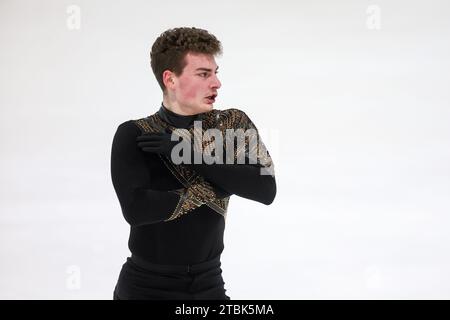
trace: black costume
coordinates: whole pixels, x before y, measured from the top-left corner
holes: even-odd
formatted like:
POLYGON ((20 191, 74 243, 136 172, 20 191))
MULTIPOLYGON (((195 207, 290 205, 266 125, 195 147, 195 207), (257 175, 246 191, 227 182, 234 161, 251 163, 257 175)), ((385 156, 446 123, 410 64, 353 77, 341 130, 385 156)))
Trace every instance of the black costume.
MULTIPOLYGON (((146 118, 127 121, 119 125, 113 140, 111 156, 111 172, 113 185, 119 200, 124 218, 130 225, 129 248, 132 254, 122 268, 114 293, 114 299, 229 299, 225 292, 220 266, 220 256, 224 248, 223 239, 228 201, 232 194, 267 204, 272 202, 277 191, 274 174, 261 174, 261 169, 269 165, 274 168, 268 153, 256 164, 185 164, 175 165, 167 158, 156 153, 146 152, 139 148, 136 140, 139 136, 168 128, 185 128, 192 131, 195 120, 201 120, 212 128, 220 127, 225 128, 231 123, 256 129, 245 113, 237 109, 218 110, 214 109, 205 113, 189 116, 178 115, 161 105, 158 112, 146 118)), ((248 150, 243 150, 247 160, 248 150)), ((209 147, 204 142, 202 148, 209 147)))

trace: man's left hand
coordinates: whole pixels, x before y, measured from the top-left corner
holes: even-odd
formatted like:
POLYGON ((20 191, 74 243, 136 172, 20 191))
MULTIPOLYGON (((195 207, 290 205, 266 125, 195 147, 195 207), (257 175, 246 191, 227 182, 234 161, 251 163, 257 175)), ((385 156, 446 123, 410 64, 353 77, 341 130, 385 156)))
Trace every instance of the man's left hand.
POLYGON ((171 141, 171 131, 167 128, 164 132, 160 132, 140 135, 136 138, 137 144, 144 152, 154 153, 166 156, 170 158, 173 147, 179 143, 179 141, 171 141))

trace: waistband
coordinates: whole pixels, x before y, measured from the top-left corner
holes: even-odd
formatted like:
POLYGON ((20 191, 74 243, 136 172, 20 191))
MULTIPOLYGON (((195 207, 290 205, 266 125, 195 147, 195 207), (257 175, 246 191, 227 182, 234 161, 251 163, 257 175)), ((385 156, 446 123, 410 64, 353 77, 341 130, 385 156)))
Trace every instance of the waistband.
POLYGON ((220 255, 212 259, 196 264, 170 265, 162 264, 158 264, 150 262, 145 259, 132 253, 130 258, 133 263, 142 268, 146 269, 150 271, 158 272, 181 273, 198 273, 210 269, 221 266, 220 255))

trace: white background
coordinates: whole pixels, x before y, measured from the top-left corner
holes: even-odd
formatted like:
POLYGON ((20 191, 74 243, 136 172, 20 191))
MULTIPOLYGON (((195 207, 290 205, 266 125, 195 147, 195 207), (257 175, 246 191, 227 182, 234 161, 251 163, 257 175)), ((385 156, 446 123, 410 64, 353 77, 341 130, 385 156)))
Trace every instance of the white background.
POLYGON ((274 159, 278 191, 275 201, 269 206, 233 196, 229 205, 222 265, 225 286, 232 299, 450 299, 450 193, 449 64, 450 7, 447 1, 191 1, 36 1, 0 0, 0 103, 1 109, 0 156, 0 299, 111 299, 120 269, 129 253, 127 246, 129 227, 123 218, 110 178, 110 148, 118 124, 157 112, 163 96, 150 68, 149 51, 155 38, 166 29, 181 26, 204 28, 220 38, 225 54, 217 60, 222 87, 215 105, 219 110, 232 107, 244 110, 258 127, 274 159), (81 29, 72 29, 73 15, 69 5, 79 6, 81 29), (72 284, 77 276, 79 287, 72 284))

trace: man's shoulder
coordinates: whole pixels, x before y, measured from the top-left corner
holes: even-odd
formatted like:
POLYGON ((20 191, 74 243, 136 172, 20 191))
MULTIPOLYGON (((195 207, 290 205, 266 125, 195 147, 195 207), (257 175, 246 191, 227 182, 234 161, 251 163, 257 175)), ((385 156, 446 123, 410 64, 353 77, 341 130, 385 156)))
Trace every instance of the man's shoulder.
POLYGON ((222 109, 213 109, 216 110, 220 112, 232 112, 241 113, 245 112, 240 109, 232 107, 228 108, 222 109))
POLYGON ((135 126, 134 124, 136 120, 130 119, 128 120, 127 120, 123 122, 119 123, 119 125, 117 127, 118 131, 120 129, 125 129, 135 126))
POLYGON ((139 134, 139 128, 136 122, 142 119, 131 119, 123 122, 118 125, 116 130, 116 134, 118 135, 135 136, 139 134))
POLYGON ((139 123, 146 122, 147 122, 156 115, 150 115, 152 116, 148 116, 139 118, 130 119, 123 122, 118 125, 118 128, 128 128, 132 127, 139 128, 139 123))
POLYGON ((222 117, 224 119, 228 120, 228 122, 236 124, 241 125, 251 122, 251 120, 247 113, 241 109, 235 108, 228 108, 226 109, 220 110, 220 116, 218 117, 222 117))
POLYGON ((242 118, 243 117, 247 117, 247 115, 243 110, 236 108, 225 108, 227 109, 223 109, 217 110, 220 115, 230 116, 242 118))

